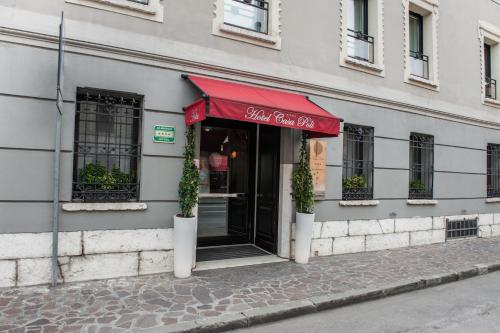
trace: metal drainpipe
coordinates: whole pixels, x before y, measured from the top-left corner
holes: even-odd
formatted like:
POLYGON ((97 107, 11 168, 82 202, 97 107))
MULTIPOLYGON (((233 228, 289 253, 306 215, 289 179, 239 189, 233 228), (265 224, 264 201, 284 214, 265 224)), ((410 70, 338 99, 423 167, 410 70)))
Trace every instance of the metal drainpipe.
POLYGON ((58 64, 58 70, 56 96, 56 105, 57 109, 56 116, 55 149, 54 156, 53 183, 53 210, 52 233, 52 247, 51 270, 52 285, 53 287, 57 286, 58 276, 58 243, 59 221, 59 205, 60 183, 60 157, 62 113, 63 103, 62 90, 63 56, 63 51, 64 15, 62 12, 61 17, 61 21, 59 29, 59 41, 58 64))

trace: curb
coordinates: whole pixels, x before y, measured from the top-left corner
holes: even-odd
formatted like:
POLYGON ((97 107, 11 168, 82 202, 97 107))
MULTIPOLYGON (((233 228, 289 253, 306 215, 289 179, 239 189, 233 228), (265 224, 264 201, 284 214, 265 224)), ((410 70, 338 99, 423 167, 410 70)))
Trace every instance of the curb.
POLYGON ((479 264, 471 268, 460 271, 400 281, 378 287, 359 289, 336 294, 318 296, 267 307, 250 309, 239 313, 229 314, 213 318, 208 318, 190 322, 176 324, 144 330, 140 332, 155 333, 209 333, 224 332, 230 330, 239 329, 299 316, 373 300, 437 286, 494 272, 500 270, 500 261, 487 264, 479 264))

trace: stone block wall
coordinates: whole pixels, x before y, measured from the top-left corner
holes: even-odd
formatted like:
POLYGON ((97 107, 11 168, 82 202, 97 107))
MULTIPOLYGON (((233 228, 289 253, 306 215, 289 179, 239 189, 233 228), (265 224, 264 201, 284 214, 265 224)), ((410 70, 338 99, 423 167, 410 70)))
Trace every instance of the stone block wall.
MULTIPOLYGON (((314 223, 311 247, 311 256, 322 256, 364 252, 441 243, 446 242, 446 219, 478 218, 478 237, 487 237, 500 236, 500 213, 495 214, 484 214, 452 216, 422 217, 370 220, 331 221, 314 223)), ((292 227, 292 253, 294 248, 295 230, 295 223, 292 227)))
MULTIPOLYGON (((65 232, 59 233, 59 241, 58 258, 60 282, 71 282, 161 273, 173 271, 173 228, 162 229, 116 230, 65 232)), ((51 279, 51 255, 52 233, 20 233, 18 234, 0 234, 0 287, 26 286, 50 283, 51 279)))

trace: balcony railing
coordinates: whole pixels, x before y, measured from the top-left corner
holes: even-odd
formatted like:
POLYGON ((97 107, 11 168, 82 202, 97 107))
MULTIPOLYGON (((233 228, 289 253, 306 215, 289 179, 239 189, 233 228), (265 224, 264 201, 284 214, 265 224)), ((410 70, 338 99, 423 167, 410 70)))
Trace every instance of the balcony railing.
POLYGON ((137 3, 147 5, 149 4, 149 0, 128 0, 128 1, 137 3))
POLYGON ((359 31, 348 29, 347 38, 347 44, 348 56, 352 58, 357 59, 371 63, 374 63, 374 37, 370 36, 359 31))
POLYGON ((257 0, 225 0, 224 5, 224 22, 225 24, 261 33, 268 34, 269 8, 269 4, 267 1, 257 0))
POLYGON ((496 100, 497 98, 497 82, 496 80, 489 77, 486 77, 485 82, 485 93, 486 97, 492 99, 496 100))
POLYGON ((411 73, 412 75, 417 76, 423 78, 427 80, 429 79, 429 57, 426 55, 420 52, 410 51, 411 73))

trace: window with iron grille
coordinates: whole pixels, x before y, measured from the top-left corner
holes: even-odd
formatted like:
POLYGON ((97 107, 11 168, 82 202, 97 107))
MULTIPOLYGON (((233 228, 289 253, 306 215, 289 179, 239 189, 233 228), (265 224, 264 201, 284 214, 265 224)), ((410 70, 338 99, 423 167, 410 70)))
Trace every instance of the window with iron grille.
POLYGON ((224 22, 225 24, 261 33, 268 34, 269 28, 269 2, 262 0, 224 0, 224 22))
POLYGON ((76 107, 72 199, 76 202, 122 202, 139 200, 139 180, 138 173, 140 157, 140 145, 139 138, 142 109, 142 96, 89 89, 78 89, 76 107))
POLYGON ((347 124, 344 126, 343 141, 343 169, 342 200, 369 200, 373 198, 373 164, 374 128, 347 124))
POLYGON ((411 133, 410 138, 410 149, 409 192, 409 199, 433 199, 433 180, 434 144, 434 140, 433 136, 415 133, 411 133))
POLYGON ((471 237, 477 236, 478 232, 478 221, 477 217, 472 219, 466 219, 454 220, 446 219, 446 239, 462 238, 471 237))
POLYGON ((489 198, 496 197, 500 197, 500 144, 488 144, 487 149, 487 195, 489 198))

